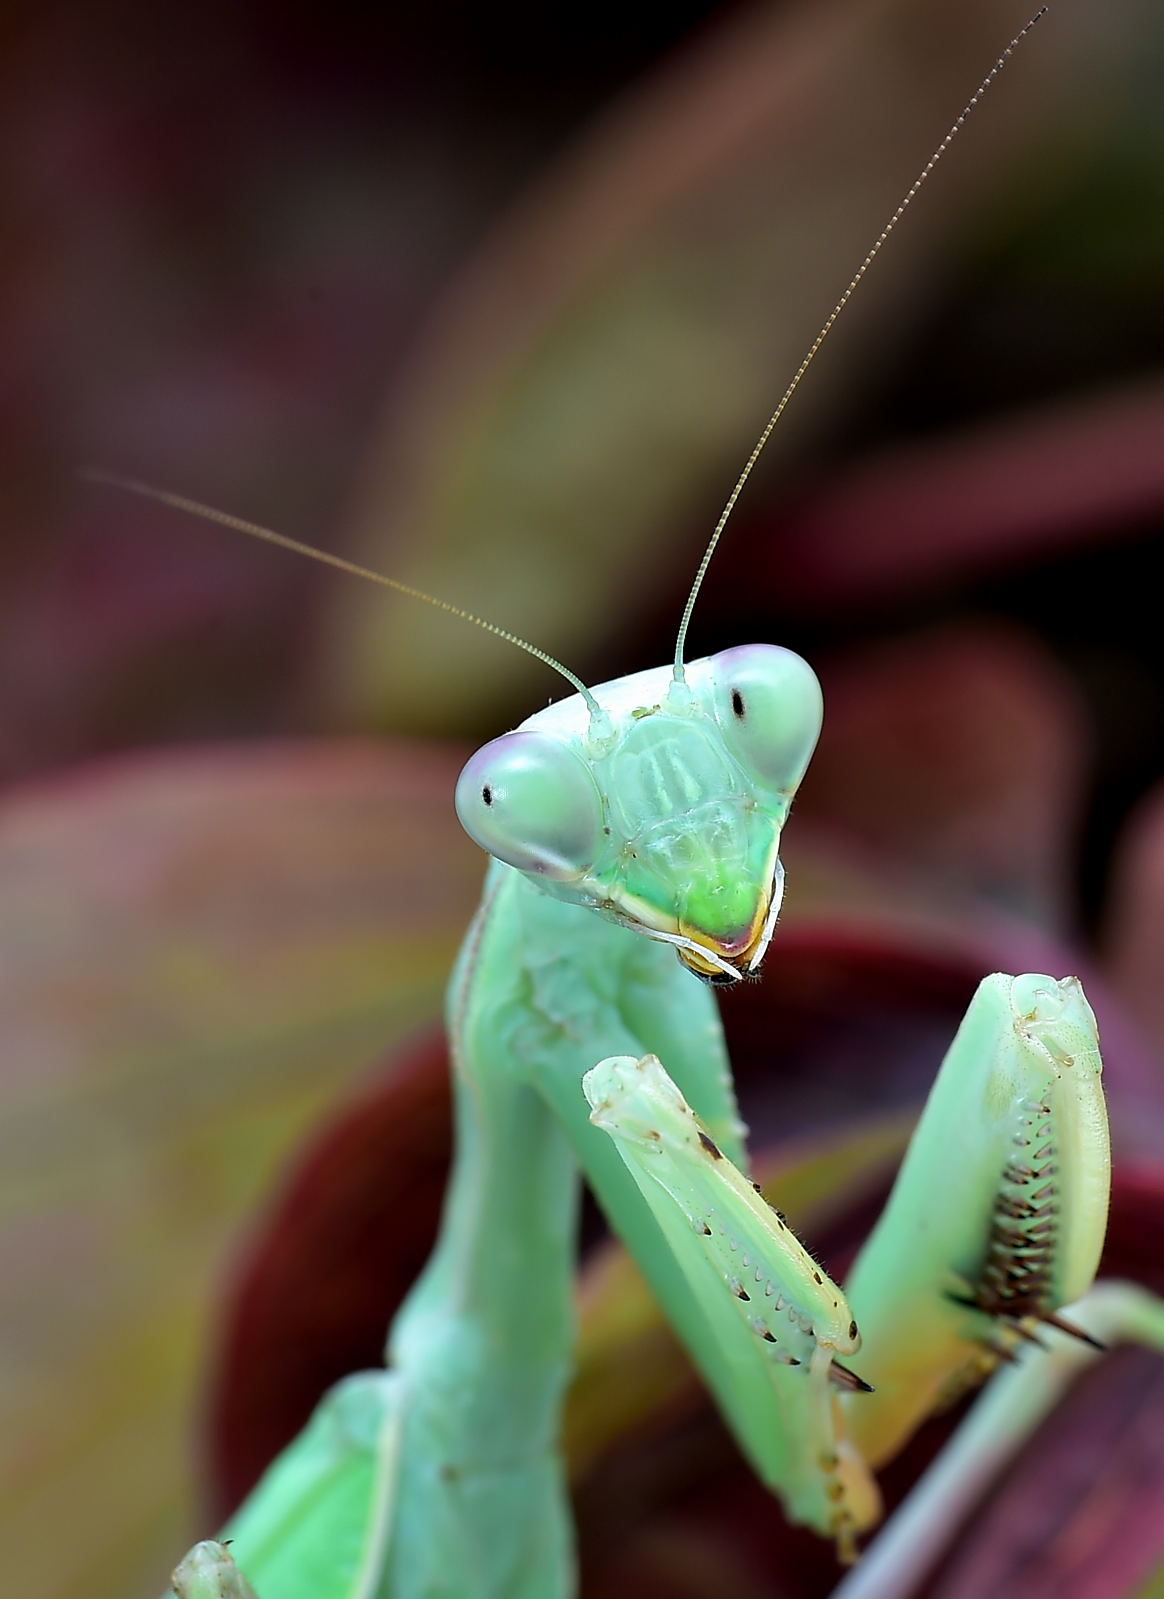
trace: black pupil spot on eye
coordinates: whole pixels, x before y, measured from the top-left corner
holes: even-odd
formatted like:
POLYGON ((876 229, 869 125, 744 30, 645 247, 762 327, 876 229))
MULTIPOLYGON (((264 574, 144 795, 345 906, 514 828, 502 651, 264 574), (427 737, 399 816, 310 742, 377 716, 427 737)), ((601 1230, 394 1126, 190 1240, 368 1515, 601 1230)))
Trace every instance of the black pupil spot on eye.
POLYGON ((493 791, 491 786, 487 784, 482 789, 482 798, 486 806, 491 806, 493 802, 493 791))
POLYGON ((738 719, 744 719, 746 712, 745 702, 742 694, 738 688, 732 690, 731 700, 733 712, 738 719))

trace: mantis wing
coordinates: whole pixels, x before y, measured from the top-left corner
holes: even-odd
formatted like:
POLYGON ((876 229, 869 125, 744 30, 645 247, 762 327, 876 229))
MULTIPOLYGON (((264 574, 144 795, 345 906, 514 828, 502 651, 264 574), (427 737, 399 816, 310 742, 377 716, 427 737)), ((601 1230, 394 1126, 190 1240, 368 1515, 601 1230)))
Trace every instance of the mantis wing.
POLYGON ((215 1561, 219 1544, 202 1544, 179 1566, 176 1578, 191 1564, 185 1591, 174 1582, 179 1599, 254 1599, 248 1577, 263 1599, 367 1599, 375 1590, 391 1514, 400 1435, 397 1379, 393 1373, 372 1371, 347 1377, 323 1398, 305 1429, 277 1459, 227 1529, 223 1539, 232 1545, 224 1561, 215 1561))

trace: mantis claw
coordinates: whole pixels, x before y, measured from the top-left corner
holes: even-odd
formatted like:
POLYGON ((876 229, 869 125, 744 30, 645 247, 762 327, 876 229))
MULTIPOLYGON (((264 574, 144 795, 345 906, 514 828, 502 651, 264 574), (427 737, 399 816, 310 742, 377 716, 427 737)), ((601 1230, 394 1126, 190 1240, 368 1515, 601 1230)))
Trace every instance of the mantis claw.
POLYGON ((831 1381, 838 1388, 853 1392, 870 1393, 876 1392, 874 1387, 865 1381, 855 1373, 834 1359, 831 1363, 828 1374, 831 1381))
POLYGON ((1108 1353, 1109 1346, 1083 1328, 1072 1322, 1055 1312, 1044 1312, 1038 1317, 1042 1322, 1085 1344, 1100 1353, 1108 1353))
POLYGON ((1020 1320, 1009 1324, 1010 1330, 1017 1338, 1044 1351, 1048 1348, 1047 1344, 1035 1331, 1020 1320))

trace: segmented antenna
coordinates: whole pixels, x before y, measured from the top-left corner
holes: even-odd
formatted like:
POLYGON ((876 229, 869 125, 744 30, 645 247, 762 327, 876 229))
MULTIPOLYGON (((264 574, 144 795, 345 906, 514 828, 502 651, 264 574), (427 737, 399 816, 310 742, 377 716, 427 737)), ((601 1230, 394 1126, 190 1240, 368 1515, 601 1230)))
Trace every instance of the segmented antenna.
POLYGON ((587 686, 576 675, 547 652, 502 627, 458 606, 405 583, 257 524, 211 507, 187 497, 138 480, 91 468, 81 474, 88 481, 121 489, 270 543, 416 599, 476 626, 518 647, 559 673, 584 699, 593 718, 604 714, 587 686))
POLYGON ((890 217, 838 299, 784 391, 745 463, 726 502, 700 562, 683 611, 676 641, 674 677, 677 682, 685 680, 684 650, 691 617, 707 571, 732 511, 766 444, 825 340, 889 237, 936 166, 1019 45, 1048 11, 1049 5, 1043 5, 1011 40, 952 124, 890 217))

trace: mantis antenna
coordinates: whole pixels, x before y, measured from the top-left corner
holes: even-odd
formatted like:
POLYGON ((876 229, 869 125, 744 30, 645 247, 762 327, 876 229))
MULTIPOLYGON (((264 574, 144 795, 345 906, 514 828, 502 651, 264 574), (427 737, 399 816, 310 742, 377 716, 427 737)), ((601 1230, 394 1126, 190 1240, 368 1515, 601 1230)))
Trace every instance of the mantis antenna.
POLYGON ((1044 4, 1010 41, 947 131, 869 249, 817 333, 760 434, 731 491, 702 556, 683 611, 676 641, 673 679, 679 683, 685 680, 684 651, 691 617, 707 571, 733 509, 764 448, 818 352, 879 253, 928 178, 1019 45, 1050 8, 1044 4))
POLYGON ((591 692, 581 679, 547 652, 500 626, 436 596, 336 555, 177 493, 159 488, 138 480, 91 468, 82 473, 84 480, 121 489, 278 546, 413 598, 474 625, 518 647, 550 667, 566 679, 583 698, 593 718, 602 718, 604 714, 591 692))
MULTIPOLYGON (((1044 4, 1009 42, 943 137, 869 249, 812 342, 767 421, 736 480, 702 556, 683 610, 676 641, 673 676, 678 683, 685 680, 684 651, 691 618, 707 571, 737 501, 764 448, 827 337, 896 226, 969 117, 1020 44, 1050 8, 1044 4)), ((582 680, 552 655, 510 631, 467 610, 410 585, 250 521, 219 510, 188 497, 132 478, 99 470, 88 470, 81 474, 88 481, 115 487, 273 544, 413 598, 474 625, 527 652, 561 675, 583 698, 593 719, 602 720, 606 715, 582 680)))

